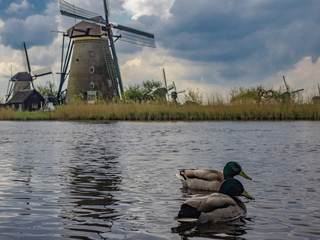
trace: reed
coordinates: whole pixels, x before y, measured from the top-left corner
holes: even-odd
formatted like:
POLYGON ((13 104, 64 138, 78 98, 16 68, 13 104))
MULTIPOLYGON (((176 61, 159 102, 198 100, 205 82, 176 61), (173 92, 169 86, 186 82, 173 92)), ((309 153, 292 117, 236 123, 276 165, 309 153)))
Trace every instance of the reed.
POLYGON ((254 120, 320 120, 320 104, 307 104, 289 103, 285 104, 273 103, 262 104, 244 103, 227 104, 219 101, 213 104, 202 105, 194 104, 183 104, 185 105, 148 103, 141 104, 129 103, 101 103, 92 105, 90 104, 79 103, 71 105, 58 106, 55 112, 50 112, 39 111, 35 112, 25 112, 15 111, 8 109, 0 108, 0 120, 61 120, 108 121, 201 121, 240 120, 254 120))

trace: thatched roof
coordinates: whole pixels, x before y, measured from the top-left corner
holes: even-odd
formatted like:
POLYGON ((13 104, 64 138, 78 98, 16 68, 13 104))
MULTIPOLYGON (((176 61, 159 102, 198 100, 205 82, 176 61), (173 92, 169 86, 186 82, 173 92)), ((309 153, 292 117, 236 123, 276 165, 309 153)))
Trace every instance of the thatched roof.
POLYGON ((31 75, 27 72, 20 72, 16 74, 11 78, 14 79, 16 81, 31 81, 32 79, 31 75))
POLYGON ((40 98, 44 100, 42 96, 37 91, 33 89, 34 90, 21 90, 16 93, 7 104, 15 104, 24 103, 32 94, 36 94, 39 95, 40 98))

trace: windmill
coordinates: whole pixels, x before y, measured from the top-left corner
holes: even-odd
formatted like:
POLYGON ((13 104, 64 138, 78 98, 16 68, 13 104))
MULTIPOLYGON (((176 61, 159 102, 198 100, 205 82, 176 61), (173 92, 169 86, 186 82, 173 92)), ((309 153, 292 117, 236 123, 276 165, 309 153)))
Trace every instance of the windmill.
POLYGON ((151 100, 149 99, 158 100, 162 100, 168 102, 172 100, 172 101, 176 102, 178 97, 178 94, 186 92, 185 90, 181 91, 177 91, 177 89, 174 81, 172 84, 168 86, 167 83, 165 69, 163 69, 163 75, 164 83, 164 87, 153 86, 151 89, 142 96, 141 100, 151 100))
POLYGON ((285 92, 281 94, 282 99, 285 100, 293 100, 293 99, 297 93, 298 93, 304 90, 305 89, 300 89, 292 91, 291 90, 288 84, 287 83, 285 76, 283 76, 283 80, 285 85, 286 90, 285 92))
POLYGON ((63 35, 70 38, 66 54, 61 65, 61 76, 60 85, 58 91, 58 98, 61 93, 62 87, 68 76, 69 79, 67 89, 67 102, 72 101, 73 96, 80 94, 84 94, 88 100, 93 99, 99 94, 106 98, 120 97, 123 92, 123 86, 115 46, 115 41, 119 40, 150 47, 155 47, 154 35, 146 32, 109 22, 109 9, 107 0, 103 0, 104 13, 105 20, 98 14, 70 4, 63 0, 60 0, 60 11, 62 15, 81 20, 82 21, 71 28, 63 35), (116 34, 112 33, 114 29, 116 34), (70 72, 68 70, 70 64, 70 72))
POLYGON ((29 90, 34 89, 34 86, 33 81, 39 77, 47 75, 52 73, 50 66, 36 71, 32 71, 31 68, 27 49, 26 44, 24 41, 23 44, 25 54, 25 58, 27 66, 27 72, 19 72, 13 76, 10 77, 8 83, 6 98, 5 102, 7 103, 10 99, 13 96, 18 92, 24 90, 29 90))
POLYGON ((174 81, 173 81, 171 85, 169 85, 168 87, 167 82, 166 76, 165 69, 163 69, 163 75, 165 87, 166 97, 167 101, 171 100, 170 99, 170 97, 173 101, 177 101, 178 95, 178 94, 186 92, 185 90, 179 91, 178 92, 174 81))
POLYGON ((312 97, 312 103, 315 104, 320 104, 320 89, 320 85, 318 82, 318 93, 319 95, 317 96, 312 97))

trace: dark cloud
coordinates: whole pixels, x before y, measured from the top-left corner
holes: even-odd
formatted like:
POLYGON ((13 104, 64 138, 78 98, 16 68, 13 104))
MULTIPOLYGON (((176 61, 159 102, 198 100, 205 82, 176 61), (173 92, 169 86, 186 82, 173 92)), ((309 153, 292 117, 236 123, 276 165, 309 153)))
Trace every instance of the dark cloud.
MULTIPOLYGON (((122 7, 124 0, 115 1, 110 0, 110 20, 128 26, 155 34, 156 44, 165 48, 175 57, 207 64, 219 65, 216 75, 231 81, 236 81, 240 78, 247 78, 255 82, 258 78, 262 79, 281 70, 289 69, 296 63, 306 56, 311 56, 314 63, 320 55, 320 4, 319 0, 241 0, 200 0, 196 1, 186 0, 175 0, 171 10, 171 17, 167 19, 156 15, 142 16, 135 21, 130 20, 128 14, 122 7)), ((46 11, 47 4, 53 2, 58 6, 58 0, 18 0, 14 1, 0 0, 0 17, 4 24, 0 29, 0 39, 2 44, 20 50, 22 41, 26 41, 29 47, 36 45, 40 46, 50 44, 53 39, 51 31, 56 29, 55 17, 59 14, 58 10, 50 16, 46 11), (13 2, 20 6, 16 12, 8 9, 13 2)), ((116 44, 118 53, 139 52, 141 47, 118 41, 116 44)), ((89 10, 103 14, 103 8, 102 1, 85 2, 83 7, 88 6, 89 10)))
POLYGON ((306 56, 312 56, 314 62, 320 55, 320 47, 319 43, 320 31, 320 2, 316 0, 264 0, 258 1, 246 0, 242 1, 234 0, 200 0, 196 2, 189 0, 176 0, 171 10, 172 17, 166 20, 157 17, 139 18, 144 24, 152 23, 157 42, 172 52, 176 57, 185 58, 194 61, 220 63, 225 64, 226 68, 220 72, 221 76, 227 78, 238 78, 242 76, 251 76, 253 80, 257 74, 263 77, 280 70, 288 68, 306 56))

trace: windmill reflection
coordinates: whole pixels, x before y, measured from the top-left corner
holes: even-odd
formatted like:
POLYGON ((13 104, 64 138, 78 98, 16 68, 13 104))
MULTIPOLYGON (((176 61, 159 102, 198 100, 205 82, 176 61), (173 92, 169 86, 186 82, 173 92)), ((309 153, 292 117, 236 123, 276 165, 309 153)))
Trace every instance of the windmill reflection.
MULTIPOLYGON (((76 237, 87 235, 90 233, 100 233, 112 228, 113 221, 118 215, 116 211, 112 206, 116 205, 117 199, 114 198, 113 193, 119 190, 119 185, 121 182, 121 175, 117 168, 117 157, 109 153, 108 154, 104 153, 104 156, 93 160, 86 161, 81 164, 70 166, 68 170, 67 183, 65 191, 65 198, 61 200, 64 206, 60 216, 64 221, 64 229, 72 231, 72 237, 78 238, 76 237)), ((81 162, 81 157, 79 157, 79 162, 81 162)))

